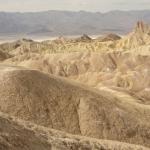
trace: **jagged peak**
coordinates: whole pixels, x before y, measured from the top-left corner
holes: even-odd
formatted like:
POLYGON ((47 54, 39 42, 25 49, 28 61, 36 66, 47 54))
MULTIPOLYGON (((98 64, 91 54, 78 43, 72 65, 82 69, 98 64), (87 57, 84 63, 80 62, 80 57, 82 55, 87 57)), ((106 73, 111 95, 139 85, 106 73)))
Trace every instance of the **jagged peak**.
POLYGON ((87 35, 88 34, 84 34, 80 37, 75 39, 77 40, 75 41, 82 42, 86 42, 89 41, 87 42, 92 41, 92 38, 87 35))
POLYGON ((142 21, 138 21, 134 30, 135 33, 149 33, 150 31, 150 26, 142 21))

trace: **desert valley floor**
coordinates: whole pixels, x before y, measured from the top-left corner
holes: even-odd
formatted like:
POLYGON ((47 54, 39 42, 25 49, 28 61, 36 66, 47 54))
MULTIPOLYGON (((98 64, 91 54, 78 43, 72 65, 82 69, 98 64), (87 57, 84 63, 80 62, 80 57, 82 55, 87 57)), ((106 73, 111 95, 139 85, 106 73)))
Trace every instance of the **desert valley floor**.
POLYGON ((72 38, 60 37, 54 40, 50 40, 38 42, 28 39, 23 39, 13 42, 0 44, 0 150, 92 150, 146 150, 150 149, 150 26, 142 22, 138 22, 132 32, 122 37, 115 34, 110 34, 93 39, 86 35, 76 38, 72 38))

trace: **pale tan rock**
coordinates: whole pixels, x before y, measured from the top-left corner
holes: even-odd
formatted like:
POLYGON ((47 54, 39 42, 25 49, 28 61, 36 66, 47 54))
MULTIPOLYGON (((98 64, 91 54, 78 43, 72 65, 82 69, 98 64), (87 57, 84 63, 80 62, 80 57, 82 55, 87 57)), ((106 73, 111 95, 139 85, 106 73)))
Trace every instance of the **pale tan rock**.
POLYGON ((120 92, 115 92, 110 89, 105 89, 103 88, 98 90, 91 88, 60 78, 54 76, 50 76, 37 71, 20 68, 16 67, 6 66, 0 66, 0 85, 1 83, 0 92, 0 111, 12 115, 24 120, 30 121, 43 126, 48 127, 67 132, 74 134, 83 135, 100 139, 104 139, 113 140, 146 146, 150 146, 149 139, 149 130, 150 126, 149 122, 146 121, 150 119, 150 107, 140 103, 136 97, 131 97, 127 96, 123 98, 125 94, 120 92))
MULTIPOLYGON (((150 37, 149 26, 139 21, 133 32, 116 41, 102 42, 96 40, 90 39, 85 35, 78 41, 61 38, 56 41, 51 41, 37 42, 25 39, 11 43, 7 43, 0 45, 0 59, 2 58, 0 69, 0 111, 19 118, 36 124, 70 133, 92 137, 99 139, 104 139, 137 144, 150 147, 150 122, 150 71, 150 37), (82 85, 74 82, 74 80, 85 85, 82 85), (6 55, 11 56, 11 58, 5 57, 6 55), (22 66, 27 68, 18 67, 16 66, 22 66), (61 78, 62 76, 68 79, 61 78)), ((85 148, 82 144, 88 143, 89 149, 99 149, 102 143, 98 146, 92 143, 90 139, 84 142, 79 143, 70 135, 67 139, 59 141, 57 138, 50 145, 55 145, 55 149, 69 149, 79 147, 79 149, 85 148), (65 142, 62 147, 62 141, 65 142)), ((106 149, 130 149, 128 144, 126 148, 120 143, 116 145, 106 141, 105 145, 106 149)), ((40 144, 44 139, 38 139, 34 137, 40 144)), ((57 131, 53 133, 58 132, 57 136, 64 135, 57 131)), ((10 130, 7 131, 9 135, 6 138, 10 137, 10 130)), ((20 136, 16 140, 23 140, 20 136)), ((26 145, 31 143, 25 138, 27 141, 26 145)), ((20 143, 15 141, 16 145, 20 143)), ((134 149, 132 145, 131 149, 134 149)))
POLYGON ((62 132, 46 128, 20 120, 17 119, 13 117, 9 117, 9 116, 2 113, 0 113, 0 131, 1 129, 0 136, 0 149, 3 150, 86 150, 84 149, 93 150, 147 150, 150 148, 143 147, 141 146, 124 143, 114 141, 100 140, 85 137, 77 136, 70 135, 64 132, 62 132))

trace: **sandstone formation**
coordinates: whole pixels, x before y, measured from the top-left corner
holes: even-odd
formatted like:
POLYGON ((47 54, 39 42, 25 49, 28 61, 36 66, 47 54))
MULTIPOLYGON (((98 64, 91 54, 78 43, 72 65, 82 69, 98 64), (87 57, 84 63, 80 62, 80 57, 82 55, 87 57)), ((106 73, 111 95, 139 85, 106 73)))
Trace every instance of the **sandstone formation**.
POLYGON ((98 89, 104 86, 112 88, 116 87, 126 91, 130 95, 136 95, 140 99, 141 99, 144 104, 150 104, 150 97, 149 93, 150 85, 150 77, 149 79, 150 74, 149 70, 150 70, 149 66, 150 62, 150 55, 145 56, 139 54, 135 54, 130 52, 122 52, 118 51, 116 52, 95 53, 87 52, 88 53, 83 52, 71 53, 55 54, 51 54, 41 55, 37 54, 23 55, 17 56, 6 61, 4 63, 10 64, 27 67, 27 68, 39 70, 45 72, 49 74, 66 77, 88 85, 94 87, 98 89))
POLYGON ((150 84, 150 26, 140 21, 132 32, 121 38, 113 34, 108 35, 100 39, 95 40, 86 35, 84 35, 79 38, 71 38, 59 37, 59 39, 40 42, 24 39, 10 43, 0 44, 0 113, 0 126, 1 130, 0 135, 0 148, 4 150, 21 150, 18 148, 35 150, 43 150, 52 149, 57 150, 61 149, 70 150, 83 149, 96 150, 126 150, 134 149, 136 150, 149 149, 144 147, 150 147, 150 84), (7 115, 17 117, 12 119, 7 115), (32 137, 30 142, 26 137, 32 137), (20 121, 15 118, 21 119, 20 121))

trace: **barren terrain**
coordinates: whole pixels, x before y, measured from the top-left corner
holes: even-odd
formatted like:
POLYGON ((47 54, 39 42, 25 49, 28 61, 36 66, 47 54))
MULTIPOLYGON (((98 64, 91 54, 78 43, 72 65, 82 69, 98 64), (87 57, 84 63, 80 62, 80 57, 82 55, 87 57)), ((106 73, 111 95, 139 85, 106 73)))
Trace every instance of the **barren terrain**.
POLYGON ((23 39, 9 43, 4 43, 0 45, 0 110, 0 127, 2 132, 0 132, 0 146, 3 149, 19 150, 20 146, 24 149, 39 150, 55 149, 74 150, 79 149, 99 150, 103 149, 110 150, 128 150, 132 149, 139 150, 150 148, 150 56, 150 29, 149 25, 139 21, 132 32, 122 37, 115 34, 111 34, 93 39, 86 35, 76 38, 72 38, 60 37, 54 40, 50 40, 38 42, 28 39, 23 39), (27 136, 32 137, 32 142, 28 140, 27 136))

